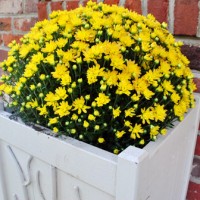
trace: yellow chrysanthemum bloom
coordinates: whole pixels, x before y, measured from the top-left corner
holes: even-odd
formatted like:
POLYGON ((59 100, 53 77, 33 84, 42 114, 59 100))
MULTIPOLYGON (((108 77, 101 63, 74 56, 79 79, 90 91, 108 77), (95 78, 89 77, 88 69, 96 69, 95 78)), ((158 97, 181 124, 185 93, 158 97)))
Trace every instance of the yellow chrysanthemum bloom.
POLYGON ((90 106, 85 105, 85 100, 81 95, 81 97, 74 100, 72 104, 73 109, 71 110, 77 110, 79 115, 80 114, 83 113, 81 112, 87 113, 87 109, 91 108, 90 107, 90 106))
POLYGON ((154 114, 152 108, 146 108, 148 109, 143 108, 142 110, 141 108, 141 115, 138 116, 142 119, 142 123, 144 124, 146 123, 150 124, 150 120, 153 120, 154 118, 154 114))
POLYGON ((120 107, 117 108, 112 110, 113 116, 115 118, 119 116, 120 116, 121 111, 120 108, 120 107))
POLYGON ((129 130, 131 133, 130 138, 134 139, 142 137, 139 135, 142 133, 143 133, 144 130, 143 129, 141 126, 141 124, 137 124, 137 122, 134 127, 129 130))
POLYGON ((58 114, 60 118, 61 117, 66 116, 70 114, 70 109, 73 107, 69 105, 68 102, 64 101, 62 101, 59 106, 57 106, 55 113, 56 114, 58 114))
POLYGON ((101 106, 105 105, 110 102, 110 100, 108 96, 107 96, 103 93, 99 93, 99 96, 95 99, 98 107, 103 107, 101 106))

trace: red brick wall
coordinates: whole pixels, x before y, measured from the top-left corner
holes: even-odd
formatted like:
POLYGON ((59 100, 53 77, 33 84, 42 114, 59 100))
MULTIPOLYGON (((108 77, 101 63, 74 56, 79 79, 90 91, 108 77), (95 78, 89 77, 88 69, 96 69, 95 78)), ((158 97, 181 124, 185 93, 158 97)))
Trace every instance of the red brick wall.
POLYGON ((38 0, 0 0, 0 62, 4 59, 6 58, 8 49, 7 46, 12 40, 16 40, 19 41, 20 37, 30 30, 30 27, 32 27, 38 19, 37 8, 37 6, 38 0))

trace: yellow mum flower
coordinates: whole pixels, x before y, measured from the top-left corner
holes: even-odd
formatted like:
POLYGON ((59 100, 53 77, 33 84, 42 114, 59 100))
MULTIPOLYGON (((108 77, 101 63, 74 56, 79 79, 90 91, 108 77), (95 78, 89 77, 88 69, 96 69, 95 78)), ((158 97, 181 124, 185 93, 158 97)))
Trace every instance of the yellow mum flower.
POLYGON ((105 139, 101 137, 98 138, 98 143, 100 143, 100 144, 105 142, 105 139))
POLYGON ((115 134, 117 138, 119 138, 124 137, 122 136, 126 133, 123 129, 122 131, 117 131, 116 134, 115 134))
POLYGON ((58 98, 59 96, 59 99, 65 100, 68 96, 66 92, 66 89, 64 87, 60 87, 56 89, 55 92, 55 96, 56 94, 58 98))
POLYGON ((103 93, 99 93, 99 96, 95 99, 98 107, 103 107, 101 106, 105 105, 110 102, 110 98, 103 93))
POLYGON ((138 116, 142 119, 142 123, 145 124, 146 123, 150 124, 150 120, 153 120, 154 118, 154 114, 152 108, 146 108, 148 109, 142 108, 141 111, 141 115, 138 116))
POLYGON ((70 114, 70 109, 71 111, 72 106, 69 105, 68 102, 64 101, 62 101, 58 107, 56 109, 55 114, 57 114, 61 117, 66 116, 70 114))
POLYGON ((126 94, 128 96, 132 93, 130 91, 134 89, 134 88, 130 81, 125 79, 124 79, 122 80, 118 83, 118 87, 116 91, 116 94, 123 95, 121 94, 126 94))
POLYGON ((148 89, 148 88, 146 89, 145 89, 143 93, 145 98, 148 100, 152 98, 152 97, 155 93, 148 89))
POLYGON ((153 138, 159 134, 159 131, 160 127, 158 126, 152 126, 150 129, 150 134, 151 138, 153 138))
POLYGON ((131 97, 132 100, 135 101, 139 101, 140 99, 141 94, 140 96, 140 94, 136 95, 137 94, 133 94, 131 97))
POLYGON ((139 138, 140 138, 140 133, 143 133, 144 130, 143 129, 141 126, 141 124, 137 124, 137 122, 134 127, 130 129, 131 133, 130 138, 134 139, 139 138))
POLYGON ((176 104, 177 104, 180 99, 180 96, 174 91, 170 97, 172 101, 176 104))
POLYGON ((104 73, 104 76, 106 80, 106 84, 110 86, 114 85, 115 86, 119 83, 117 82, 118 80, 118 75, 117 77, 118 73, 118 72, 114 70, 115 71, 109 71, 104 73))
POLYGON ((49 63, 50 65, 54 65, 55 63, 55 61, 54 54, 51 54, 47 56, 44 60, 45 63, 49 63))
POLYGON ((50 125, 58 123, 58 117, 53 117, 55 118, 49 118, 49 123, 50 125))
POLYGON ((165 119, 167 115, 166 112, 168 111, 164 109, 164 105, 155 104, 154 112, 154 116, 156 123, 158 120, 163 122, 165 119))
POLYGON ((127 70, 133 77, 137 79, 138 78, 140 77, 141 73, 141 69, 134 61, 130 60, 128 60, 127 63, 127 68, 124 70, 127 70))
POLYGON ((103 71, 103 68, 100 68, 100 65, 95 65, 97 66, 94 66, 90 68, 87 70, 87 74, 88 84, 91 84, 97 82, 98 78, 97 80, 97 77, 102 75, 103 71))
POLYGON ((114 54, 116 55, 111 56, 111 64, 109 65, 113 66, 113 69, 115 69, 115 68, 119 70, 123 70, 125 67, 123 57, 121 54, 114 54))
POLYGON ((113 116, 115 118, 119 116, 120 116, 121 111, 120 108, 120 107, 117 108, 112 110, 113 116))
POLYGON ((88 30, 81 28, 81 29, 77 31, 75 35, 75 39, 78 41, 89 42, 94 42, 94 40, 96 35, 96 31, 91 29, 89 30, 88 30))
POLYGON ((10 95, 13 90, 13 87, 10 85, 3 84, 3 89, 5 93, 9 95, 9 93, 10 95))
POLYGON ((134 108, 130 108, 126 110, 125 111, 125 117, 133 117, 135 114, 135 109, 134 108))
POLYGON ((57 47, 57 46, 56 42, 52 41, 44 43, 46 44, 44 48, 42 48, 42 52, 47 53, 52 53, 57 47))
POLYGON ((119 152, 119 151, 116 147, 113 151, 114 154, 118 154, 119 152))
POLYGON ((47 114, 48 116, 47 105, 43 105, 45 106, 39 107, 36 109, 40 111, 39 115, 44 115, 46 118, 47 114))
POLYGON ((59 96, 55 94, 54 94, 51 92, 49 92, 46 96, 44 100, 48 103, 46 103, 48 107, 49 106, 53 106, 53 107, 57 105, 58 104, 57 101, 59 100, 59 96))
POLYGON ((124 126, 131 128, 132 126, 131 122, 127 120, 124 120, 124 126))
POLYGON ((78 115, 74 114, 73 114, 71 118, 71 119, 76 121, 77 119, 78 121, 78 115))
POLYGON ((60 130, 56 127, 54 127, 53 130, 53 132, 58 133, 59 131, 60 130))
POLYGON ((88 128, 89 127, 89 123, 85 120, 84 119, 83 127, 88 128))
POLYGON ((94 115, 90 114, 88 116, 88 120, 92 121, 96 121, 94 120, 96 119, 94 115))
POLYGON ((83 113, 81 112, 87 113, 87 109, 91 108, 90 107, 90 106, 85 105, 85 100, 82 96, 79 98, 75 99, 73 103, 72 102, 73 109, 71 110, 77 110, 79 115, 80 114, 83 113))
POLYGON ((171 81, 164 80, 164 83, 163 81, 162 86, 164 90, 164 95, 168 95, 170 91, 172 94, 174 91, 174 87, 171 83, 171 81))
POLYGON ((67 69, 66 65, 58 63, 55 68, 55 71, 50 73, 52 74, 52 76, 57 79, 61 79, 65 74, 66 72, 67 74, 67 69))

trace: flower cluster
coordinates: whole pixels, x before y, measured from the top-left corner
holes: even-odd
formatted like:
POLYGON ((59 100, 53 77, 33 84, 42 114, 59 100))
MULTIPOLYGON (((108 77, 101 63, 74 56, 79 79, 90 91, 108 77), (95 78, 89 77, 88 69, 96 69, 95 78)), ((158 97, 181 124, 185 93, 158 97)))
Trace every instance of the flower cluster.
POLYGON ((188 109, 194 106, 194 99, 193 92, 195 88, 193 81, 193 76, 188 66, 189 62, 180 50, 181 42, 177 42, 167 29, 167 23, 160 23, 150 14, 145 17, 129 10, 115 5, 111 6, 102 3, 96 4, 90 0, 86 7, 80 7, 71 11, 54 11, 50 16, 50 20, 38 21, 30 32, 22 37, 20 45, 14 41, 9 45, 10 49, 8 58, 1 63, 1 67, 5 72, 1 79, 0 91, 2 95, 8 94, 12 99, 9 106, 14 108, 16 113, 20 115, 24 121, 36 123, 50 128, 57 134, 64 134, 117 154, 131 144, 141 148, 151 140, 155 140, 158 134, 166 134, 167 129, 175 119, 182 120, 188 109))

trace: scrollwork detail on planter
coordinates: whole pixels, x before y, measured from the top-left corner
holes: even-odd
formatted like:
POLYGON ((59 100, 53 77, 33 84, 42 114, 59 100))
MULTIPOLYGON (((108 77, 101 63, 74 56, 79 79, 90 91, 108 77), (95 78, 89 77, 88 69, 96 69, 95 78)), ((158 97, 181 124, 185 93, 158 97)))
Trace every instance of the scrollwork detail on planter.
MULTIPOLYGON (((13 150, 9 144, 7 147, 9 151, 9 152, 16 164, 20 175, 21 179, 23 183, 22 184, 23 188, 24 196, 26 200, 29 200, 29 196, 28 192, 27 187, 31 182, 30 177, 30 164, 33 157, 30 154, 29 156, 27 164, 28 173, 28 177, 26 180, 25 174, 23 170, 21 165, 20 165, 19 161, 16 156, 13 150)), ((14 195, 14 196, 16 200, 18 200, 17 194, 14 195)))
POLYGON ((17 195, 16 193, 14 196, 14 200, 19 200, 18 196, 17 195))
POLYGON ((36 176, 37 180, 37 186, 40 194, 43 200, 47 200, 46 199, 43 192, 41 187, 40 176, 40 172, 38 169, 37 174, 37 178, 36 176))
POLYGON ((31 175, 30 168, 31 162, 33 158, 32 156, 29 156, 29 158, 27 162, 27 170, 28 174, 27 179, 24 183, 25 186, 27 186, 31 184, 31 175))
POLYGON ((52 179, 52 200, 56 200, 57 198, 57 174, 56 167, 55 167, 51 165, 51 169, 52 179))
POLYGON ((74 186, 75 193, 77 198, 77 200, 83 200, 81 199, 80 190, 78 186, 74 186))

